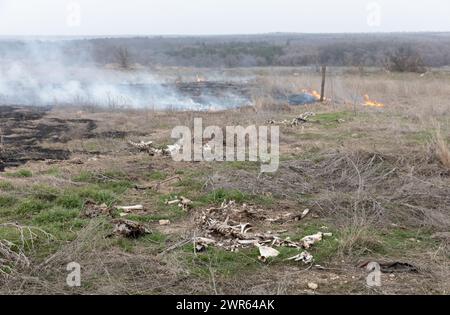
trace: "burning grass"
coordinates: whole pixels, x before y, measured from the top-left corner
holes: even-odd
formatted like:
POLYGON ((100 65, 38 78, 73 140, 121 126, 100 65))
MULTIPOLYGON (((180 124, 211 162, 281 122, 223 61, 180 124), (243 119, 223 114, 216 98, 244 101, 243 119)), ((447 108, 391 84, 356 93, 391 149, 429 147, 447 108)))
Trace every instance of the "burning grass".
POLYGON ((381 108, 384 108, 385 106, 384 104, 376 101, 371 100, 368 94, 364 95, 364 101, 363 105, 365 106, 381 108))

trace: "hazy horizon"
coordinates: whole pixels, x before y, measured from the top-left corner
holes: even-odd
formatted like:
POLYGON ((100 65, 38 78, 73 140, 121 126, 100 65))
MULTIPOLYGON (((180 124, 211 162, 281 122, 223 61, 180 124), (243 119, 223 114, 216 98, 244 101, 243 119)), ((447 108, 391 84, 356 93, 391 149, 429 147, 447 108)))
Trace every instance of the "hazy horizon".
POLYGON ((0 36, 29 36, 33 37, 64 36, 106 37, 111 36, 186 36, 251 35, 279 33, 321 34, 360 33, 389 33, 450 32, 450 23, 447 16, 450 11, 450 2, 443 0, 432 0, 413 3, 405 0, 390 1, 384 0, 373 1, 345 0, 340 1, 320 0, 314 2, 299 0, 249 0, 245 1, 231 0, 219 0, 215 1, 203 0, 148 0, 109 1, 103 0, 90 1, 84 0, 34 0, 0 0, 0 36))
POLYGON ((419 34, 417 35, 426 34, 450 34, 450 31, 408 31, 402 32, 398 31, 394 32, 389 32, 337 32, 319 33, 297 32, 278 32, 256 33, 246 33, 236 34, 232 33, 216 34, 90 34, 68 35, 36 35, 32 34, 28 35, 0 35, 0 39, 13 39, 17 38, 24 39, 43 39, 47 38, 64 39, 80 39, 84 38, 88 39, 107 38, 153 38, 164 37, 168 38, 187 37, 243 37, 247 36, 296 35, 300 36, 303 35, 321 36, 334 35, 363 35, 367 34, 374 35, 412 35, 419 34))

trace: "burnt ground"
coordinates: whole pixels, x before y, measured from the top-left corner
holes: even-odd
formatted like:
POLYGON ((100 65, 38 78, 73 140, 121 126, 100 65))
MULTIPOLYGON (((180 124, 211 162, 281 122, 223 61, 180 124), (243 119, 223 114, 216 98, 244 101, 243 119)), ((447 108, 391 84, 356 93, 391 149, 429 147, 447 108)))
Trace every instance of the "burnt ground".
POLYGON ((0 152, 0 171, 4 170, 5 167, 18 166, 32 160, 64 160, 70 158, 70 152, 65 149, 54 149, 42 146, 42 142, 55 142, 64 143, 72 139, 69 136, 71 130, 76 129, 80 137, 86 138, 93 137, 92 131, 96 128, 95 121, 88 119, 64 119, 52 117, 46 117, 51 108, 47 107, 9 106, 0 106, 0 123, 2 144, 0 152))
POLYGON ((178 82, 175 86, 178 91, 183 94, 192 98, 197 101, 201 101, 204 97, 216 97, 220 98, 225 97, 232 95, 239 96, 247 99, 251 99, 252 91, 252 86, 248 84, 244 84, 229 82, 199 81, 201 82, 178 82))

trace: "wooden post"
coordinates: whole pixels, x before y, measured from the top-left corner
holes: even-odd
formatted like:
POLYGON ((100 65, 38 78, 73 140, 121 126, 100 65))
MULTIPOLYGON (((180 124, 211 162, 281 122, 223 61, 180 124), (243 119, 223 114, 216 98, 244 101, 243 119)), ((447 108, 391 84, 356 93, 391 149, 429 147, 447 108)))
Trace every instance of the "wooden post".
POLYGON ((322 65, 322 80, 321 87, 320 102, 323 102, 324 100, 325 88, 326 72, 326 66, 324 65, 322 65))

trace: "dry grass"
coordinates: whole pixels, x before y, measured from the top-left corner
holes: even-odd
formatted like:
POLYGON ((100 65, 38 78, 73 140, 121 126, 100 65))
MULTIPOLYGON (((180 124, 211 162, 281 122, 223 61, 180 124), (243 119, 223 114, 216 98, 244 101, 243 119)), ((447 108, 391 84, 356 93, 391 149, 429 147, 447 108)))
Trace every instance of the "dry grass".
POLYGON ((440 129, 438 127, 434 136, 434 141, 433 143, 436 156, 442 165, 449 170, 450 170, 450 148, 447 142, 443 136, 440 129))
POLYGON ((41 238, 49 240, 54 238, 52 235, 37 227, 27 226, 23 226, 16 223, 0 223, 0 230, 3 232, 8 231, 16 235, 17 240, 13 241, 6 239, 0 239, 0 276, 7 279, 12 276, 17 276, 19 271, 23 271, 29 268, 31 263, 27 253, 29 250, 34 248, 34 242, 41 238))

